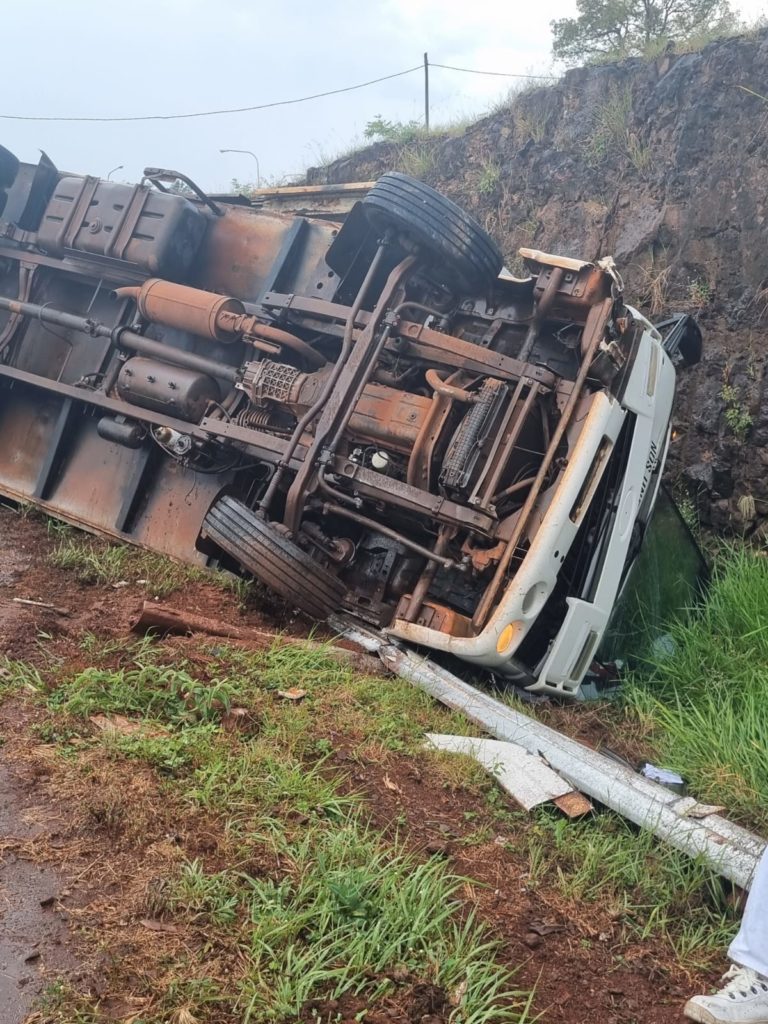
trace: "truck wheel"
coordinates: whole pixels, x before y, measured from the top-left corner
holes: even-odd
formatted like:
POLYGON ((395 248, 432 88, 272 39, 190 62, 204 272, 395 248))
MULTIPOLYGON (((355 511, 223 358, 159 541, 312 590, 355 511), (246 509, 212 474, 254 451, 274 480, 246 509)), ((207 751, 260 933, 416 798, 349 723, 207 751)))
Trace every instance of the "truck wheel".
POLYGON ((400 234, 427 251, 437 264, 433 269, 444 273, 447 282, 470 291, 492 285, 503 265, 503 256, 497 245, 475 220, 454 203, 426 184, 399 172, 392 172, 382 175, 361 202, 372 225, 378 229, 394 228, 400 234))
POLYGON ((297 545, 276 529, 274 525, 259 517, 243 503, 226 495, 216 501, 209 511, 203 523, 203 533, 268 588, 314 619, 323 620, 340 608, 347 589, 340 580, 321 566, 297 545))

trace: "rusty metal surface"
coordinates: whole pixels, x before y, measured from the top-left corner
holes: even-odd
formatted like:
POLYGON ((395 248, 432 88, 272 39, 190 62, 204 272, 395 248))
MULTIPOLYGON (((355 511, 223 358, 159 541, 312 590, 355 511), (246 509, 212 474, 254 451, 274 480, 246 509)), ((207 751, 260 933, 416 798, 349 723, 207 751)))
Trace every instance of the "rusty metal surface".
POLYGON ((480 627, 489 614, 517 546, 524 533, 527 522, 560 442, 566 431, 588 373, 591 360, 600 342, 612 308, 612 300, 607 298, 599 305, 591 308, 585 331, 587 337, 586 354, 572 392, 567 401, 549 445, 516 523, 513 534, 507 542, 506 547, 498 562, 493 578, 478 605, 472 620, 476 627, 480 627))
POLYGON ((322 185, 283 186, 271 188, 257 188, 248 192, 248 199, 261 209, 314 217, 340 218, 348 214, 353 205, 367 193, 374 183, 369 181, 343 184, 322 185))
POLYGON ((8 389, 0 388, 0 492, 9 497, 34 503, 69 522, 197 564, 206 561, 195 549, 201 519, 226 478, 203 477, 172 462, 147 458, 147 451, 135 451, 103 440, 96 432, 96 419, 68 415, 68 399, 52 394, 31 396, 21 388, 8 389))
POLYGON ((221 315, 226 313, 232 316, 242 315, 245 311, 242 302, 229 296, 219 295, 160 279, 153 278, 148 280, 139 288, 116 289, 116 296, 130 298, 134 301, 141 316, 151 321, 164 324, 195 335, 222 342, 235 341, 235 334, 221 326, 221 315))
POLYGON ((479 532, 490 534, 497 524, 495 518, 483 512, 470 508, 439 495, 427 495, 418 488, 403 481, 390 478, 347 459, 338 456, 330 462, 339 479, 350 482, 355 491, 380 501, 386 501, 392 505, 428 517, 438 523, 463 525, 479 532))
MULTIPOLYGON (((376 326, 383 317, 387 304, 397 290, 403 278, 416 262, 415 257, 408 257, 391 272, 379 298, 378 315, 373 317, 343 363, 339 360, 340 372, 333 378, 333 388, 325 399, 315 430, 315 439, 307 459, 288 490, 284 520, 285 524, 291 532, 295 532, 300 520, 302 499, 315 472, 314 460, 321 454, 321 449, 326 439, 335 431, 340 430, 343 422, 349 418, 359 397, 358 389, 362 390, 372 370, 370 349, 375 341, 376 326)), ((364 301, 372 276, 369 270, 358 293, 355 305, 350 311, 346 341, 351 340, 355 321, 355 307, 364 301)), ((380 245, 376 259, 383 258, 384 247, 380 245)))
MULTIPOLYGON (((265 190, 254 202, 169 193, 165 171, 149 177, 157 187, 124 185, 58 172, 50 194, 36 196, 40 223, 3 224, 0 254, 0 493, 35 503, 68 521, 200 564, 209 556, 256 569, 259 558, 237 558, 237 542, 217 550, 200 532, 210 508, 225 496, 247 511, 278 579, 281 557, 315 561, 347 603, 382 626, 399 617, 458 638, 480 631, 538 524, 531 510, 544 487, 555 486, 571 452, 570 419, 584 398, 621 380, 637 330, 616 292, 614 276, 591 264, 533 261, 531 280, 492 277, 467 295, 447 250, 432 251, 419 230, 412 237, 396 203, 383 221, 366 215, 365 188, 265 190), (333 204, 363 198, 348 218, 328 216, 333 204), (600 350, 599 374, 590 372, 610 324, 611 342, 600 350), (323 217, 308 216, 307 208, 326 202, 323 217)), ((454 254, 456 266, 467 266, 462 234, 454 254)), ((494 244, 488 239, 474 255, 479 268, 494 244)))
POLYGON ((355 406, 349 421, 349 429, 364 440, 391 444, 394 449, 407 454, 411 452, 432 406, 431 400, 425 396, 416 395, 383 385, 373 383, 366 385, 355 406))
MULTIPOLYGON (((190 283, 213 292, 236 297, 246 302, 257 302, 265 291, 274 289, 276 264, 296 223, 294 217, 238 207, 225 209, 225 215, 210 222, 204 244, 190 283)), ((318 266, 324 263, 324 257, 338 224, 331 222, 319 224, 307 220, 297 264, 298 273, 285 277, 298 292, 318 296, 328 289, 328 270, 324 267, 317 273, 318 266)), ((277 274, 278 285, 282 281, 277 274)))
MULTIPOLYGON (((523 375, 546 386, 555 386, 558 376, 542 367, 488 349, 451 334, 435 330, 401 317, 397 329, 397 339, 388 342, 387 348, 397 353, 402 346, 401 338, 409 354, 433 367, 444 367, 497 376, 501 378, 516 381, 523 375)), ((343 321, 346 317, 346 308, 337 304, 295 295, 284 295, 269 292, 263 298, 263 304, 268 308, 328 320, 343 321)), ((356 327, 364 328, 368 324, 369 314, 363 310, 355 318, 356 327)))

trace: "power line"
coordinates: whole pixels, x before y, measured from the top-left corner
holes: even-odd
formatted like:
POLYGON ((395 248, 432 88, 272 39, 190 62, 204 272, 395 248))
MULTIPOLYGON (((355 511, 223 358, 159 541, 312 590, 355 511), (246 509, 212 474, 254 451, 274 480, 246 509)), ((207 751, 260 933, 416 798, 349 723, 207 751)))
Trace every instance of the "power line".
POLYGON ((429 66, 439 68, 467 73, 502 77, 528 79, 535 80, 548 80, 557 81, 557 76, 510 73, 464 68, 437 63, 429 62, 429 66))
POLYGON ((124 122, 162 121, 185 119, 251 112, 296 104, 353 91, 403 76, 432 67, 466 73, 512 78, 539 80, 545 79, 556 80, 555 76, 542 76, 471 69, 424 61, 425 63, 391 74, 353 85, 296 98, 243 107, 174 114, 163 114, 128 116, 41 116, 6 114, 0 114, 0 119, 31 122, 99 122, 103 123, 124 122))
POLYGON ((423 70, 423 64, 411 68, 351 86, 336 89, 301 97, 245 107, 176 114, 129 116, 92 117, 78 116, 37 116, 0 114, 0 119, 23 121, 50 122, 128 122, 187 119, 237 113, 244 113, 300 103, 316 99, 348 92, 363 88, 385 81, 423 70))

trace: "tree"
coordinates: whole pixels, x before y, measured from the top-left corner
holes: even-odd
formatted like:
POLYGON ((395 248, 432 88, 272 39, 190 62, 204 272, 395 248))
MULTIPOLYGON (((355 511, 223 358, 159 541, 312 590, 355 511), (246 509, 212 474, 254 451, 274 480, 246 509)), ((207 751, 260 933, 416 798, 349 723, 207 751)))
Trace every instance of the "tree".
POLYGON ((420 121, 412 120, 407 122, 393 121, 384 118, 379 114, 367 123, 364 130, 364 138, 376 141, 397 142, 406 143, 414 141, 428 134, 420 121))
POLYGON ((735 28, 738 23, 728 0, 577 0, 578 17, 554 20, 551 24, 553 32, 553 56, 569 64, 589 63, 645 54, 668 43, 683 42, 695 37, 724 33, 735 28))

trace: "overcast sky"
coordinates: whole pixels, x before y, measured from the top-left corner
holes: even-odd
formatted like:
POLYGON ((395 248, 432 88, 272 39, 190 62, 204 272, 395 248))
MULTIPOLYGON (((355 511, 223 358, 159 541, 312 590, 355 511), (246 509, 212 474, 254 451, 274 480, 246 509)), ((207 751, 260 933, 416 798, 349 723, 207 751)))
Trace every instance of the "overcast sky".
MULTIPOLYGON (((178 113, 261 104, 347 86, 418 65, 426 49, 431 61, 491 71, 525 73, 550 71, 550 20, 575 13, 575 0, 390 0, 284 0, 283 4, 258 0, 39 0, 25 3, 4 1, 3 5, 2 113, 32 116, 112 116, 178 113)), ((418 72, 364 89, 278 109, 177 121, 102 124, 2 121, 2 142, 24 160, 34 160, 43 148, 60 168, 103 176, 119 165, 116 180, 137 180, 147 164, 182 170, 210 190, 226 190, 232 178, 254 182, 257 164, 248 154, 220 154, 220 148, 251 149, 258 157, 262 179, 275 179, 324 161, 362 137, 366 123, 376 115, 406 121, 423 115, 423 76, 418 72)), ((430 72, 432 123, 486 110, 515 81, 434 69, 430 72)), ((766 11, 766 0, 736 0, 734 6, 750 21, 766 11)))

